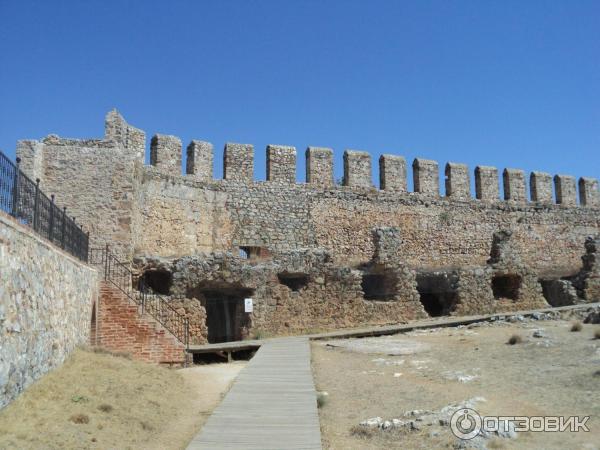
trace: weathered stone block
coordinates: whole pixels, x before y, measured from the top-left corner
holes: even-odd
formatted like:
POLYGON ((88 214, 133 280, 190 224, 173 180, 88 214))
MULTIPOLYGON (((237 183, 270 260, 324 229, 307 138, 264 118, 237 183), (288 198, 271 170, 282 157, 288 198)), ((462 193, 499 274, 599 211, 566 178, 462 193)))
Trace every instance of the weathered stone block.
POLYGON ((371 162, 371 157, 369 153, 364 151, 346 150, 344 153, 344 186, 365 187, 372 187, 371 162))
POLYGON ((380 156, 379 160, 380 176, 380 189, 382 190, 398 192, 407 192, 407 179, 406 162, 404 157, 393 155, 385 154, 380 156))
POLYGON ((476 199, 487 201, 497 201, 499 198, 499 188, 498 171, 496 167, 488 166, 477 166, 475 170, 476 199))
POLYGON ((135 157, 140 161, 144 161, 146 136, 144 131, 138 129, 128 124, 120 113, 115 108, 112 111, 108 112, 105 118, 105 133, 104 140, 116 143, 121 145, 134 153, 135 157))
POLYGON ((373 260, 374 264, 384 264, 395 263, 399 262, 400 248, 402 241, 399 227, 378 227, 372 229, 373 241, 375 249, 373 260))
POLYGON ((566 175, 555 175, 554 180, 555 184, 556 200, 557 203, 566 206, 575 206, 577 203, 577 197, 576 182, 574 177, 566 175))
POLYGON ((254 171, 253 166, 254 159, 253 157, 254 153, 253 146, 249 144, 227 143, 224 150, 224 162, 223 173, 224 179, 234 181, 244 181, 249 182, 253 180, 253 175, 254 171))
POLYGON ((267 180, 273 182, 296 183, 296 151, 295 147, 291 146, 267 145, 267 180))
POLYGON ((413 172, 414 192, 422 194, 425 196, 434 197, 439 197, 439 171, 438 164, 436 161, 417 158, 413 162, 413 172))
POLYGON ((503 172, 504 196, 505 200, 519 203, 523 203, 527 202, 526 185, 524 170, 506 168, 503 172))
POLYGON ((187 148, 186 174, 193 175, 193 178, 202 181, 211 181, 213 177, 213 146, 211 143, 197 140, 192 140, 187 148))
POLYGON ((579 180, 579 187, 580 203, 582 206, 593 207, 600 207, 600 195, 598 183, 598 180, 594 178, 582 177, 579 180))
POLYGON ((490 250, 490 258, 487 263, 491 265, 512 266, 516 266, 521 265, 521 259, 518 252, 515 247, 513 239, 513 232, 509 230, 501 230, 493 233, 491 252, 490 250))
POLYGON ((463 164, 448 162, 445 167, 445 175, 446 177, 445 182, 446 196, 462 200, 466 200, 471 198, 469 173, 467 165, 463 164))
POLYGON ((20 160, 20 170, 33 180, 40 178, 42 187, 44 185, 43 174, 44 144, 36 140, 20 140, 17 142, 16 155, 20 160))
POLYGON ((531 200, 534 202, 549 204, 553 203, 552 182, 552 178, 549 173, 535 171, 530 173, 530 186, 531 200))
POLYGON ((173 175, 181 175, 181 158, 182 146, 181 141, 177 136, 156 134, 152 137, 150 151, 150 164, 164 172, 173 175))
POLYGON ((308 147, 305 154, 306 160, 306 182, 312 184, 327 186, 331 186, 334 184, 333 171, 333 150, 329 148, 319 147, 308 147))

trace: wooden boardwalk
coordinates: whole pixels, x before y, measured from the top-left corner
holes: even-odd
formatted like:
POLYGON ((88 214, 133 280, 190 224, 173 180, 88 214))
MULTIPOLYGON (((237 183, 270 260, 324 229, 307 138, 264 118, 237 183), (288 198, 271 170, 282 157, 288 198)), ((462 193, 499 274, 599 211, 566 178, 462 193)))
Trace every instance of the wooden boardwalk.
MULTIPOLYGON (((536 313, 557 312, 591 308, 600 306, 600 302, 596 302, 558 307, 543 308, 534 310, 526 310, 467 316, 445 316, 437 318, 422 319, 407 323, 394 325, 341 329, 334 331, 302 336, 311 340, 341 338, 355 338, 388 335, 402 333, 422 329, 463 325, 484 321, 489 321, 495 318, 505 318, 517 315, 529 317, 536 313)), ((214 344, 190 345, 187 351, 191 353, 209 353, 224 352, 224 353, 257 348, 277 338, 271 338, 263 340, 256 340, 236 341, 214 344)))
POLYGON ((232 387, 222 402, 209 418, 200 432, 187 447, 191 450, 202 449, 218 450, 223 449, 273 450, 288 449, 321 449, 321 439, 315 391, 311 369, 309 340, 305 337, 276 339, 265 341, 256 354, 238 376, 232 387))

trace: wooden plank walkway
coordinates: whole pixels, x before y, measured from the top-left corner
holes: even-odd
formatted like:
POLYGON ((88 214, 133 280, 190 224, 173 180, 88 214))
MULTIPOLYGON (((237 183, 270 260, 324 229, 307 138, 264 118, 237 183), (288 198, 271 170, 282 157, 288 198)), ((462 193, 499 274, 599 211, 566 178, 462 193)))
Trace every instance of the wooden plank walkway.
MULTIPOLYGON (((438 318, 424 319, 402 324, 393 325, 343 329, 334 331, 302 336, 313 340, 339 338, 355 338, 387 335, 407 332, 419 329, 465 325, 482 321, 489 321, 493 318, 504 318, 516 315, 531 316, 536 313, 565 311, 590 308, 600 306, 600 302, 596 302, 558 307, 543 308, 534 310, 527 310, 468 316, 445 316, 438 318)), ((210 353, 236 351, 258 348, 271 340, 280 338, 271 338, 263 340, 254 340, 236 341, 214 344, 190 345, 187 351, 191 353, 210 353)))
POLYGON ((291 449, 321 449, 321 438, 315 391, 311 370, 309 341, 307 337, 274 339, 265 341, 247 366, 241 371, 229 392, 207 421, 201 431, 188 446, 188 450, 208 449, 212 450, 227 449, 270 450, 291 449))

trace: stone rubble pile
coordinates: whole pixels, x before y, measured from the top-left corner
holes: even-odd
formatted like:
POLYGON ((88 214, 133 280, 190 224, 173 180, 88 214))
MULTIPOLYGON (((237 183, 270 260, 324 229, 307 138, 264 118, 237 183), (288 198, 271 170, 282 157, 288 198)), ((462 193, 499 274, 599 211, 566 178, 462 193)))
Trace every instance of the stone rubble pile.
MULTIPOLYGON (((359 425, 363 427, 384 431, 399 430, 409 432, 416 432, 428 429, 431 436, 438 436, 442 430, 450 432, 451 419, 454 413, 462 409, 475 409, 478 404, 487 401, 482 397, 474 397, 459 403, 447 405, 436 411, 428 410, 412 410, 404 412, 399 418, 385 419, 381 417, 374 417, 362 421, 359 425)), ((514 423, 500 420, 494 430, 481 430, 479 434, 472 439, 466 440, 458 438, 453 447, 458 449, 475 448, 481 450, 487 449, 486 441, 493 438, 512 439, 518 438, 514 423)))

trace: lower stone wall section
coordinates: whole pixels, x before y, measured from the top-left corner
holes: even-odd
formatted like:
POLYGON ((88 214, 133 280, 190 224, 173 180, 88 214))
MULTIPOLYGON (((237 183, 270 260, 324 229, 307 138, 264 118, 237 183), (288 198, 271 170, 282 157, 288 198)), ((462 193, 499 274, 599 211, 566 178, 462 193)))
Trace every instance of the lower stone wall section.
POLYGON ((99 346, 115 351, 129 353, 134 359, 154 363, 172 363, 179 364, 185 362, 185 347, 173 335, 148 314, 141 312, 136 304, 131 301, 118 289, 107 282, 103 281, 100 288, 100 299, 97 311, 96 336, 92 336, 92 342, 99 346))
POLYGON ((0 409, 7 405, 32 383, 49 371, 61 365, 75 347, 88 342, 93 307, 98 291, 98 274, 95 270, 57 248, 5 214, 0 211, 0 409))

